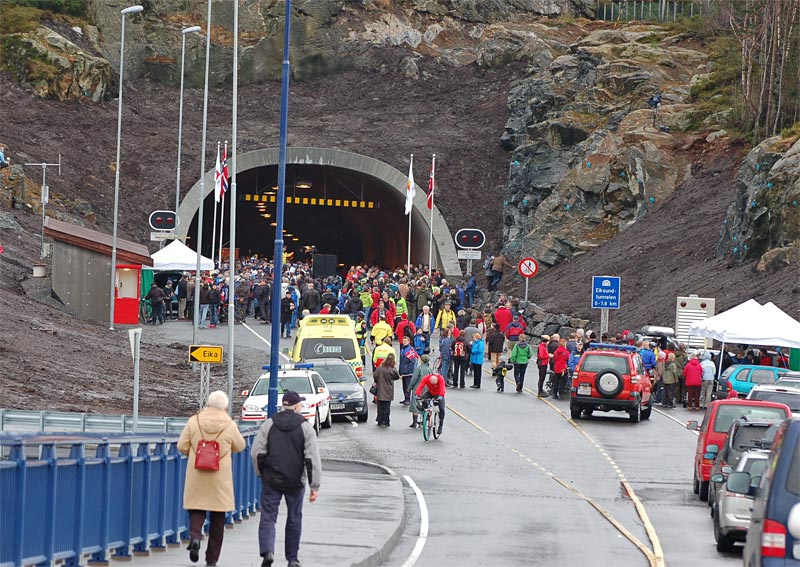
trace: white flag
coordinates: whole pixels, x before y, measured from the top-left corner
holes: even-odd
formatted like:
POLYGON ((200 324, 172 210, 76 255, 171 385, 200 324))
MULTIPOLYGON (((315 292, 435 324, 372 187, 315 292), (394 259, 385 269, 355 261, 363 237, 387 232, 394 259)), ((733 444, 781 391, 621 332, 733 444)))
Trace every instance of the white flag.
POLYGON ((415 185, 413 173, 413 156, 412 154, 409 168, 409 172, 407 186, 407 190, 405 202, 405 215, 409 215, 413 208, 413 200, 416 193, 415 189, 415 185))
POLYGON ((218 202, 221 200, 222 180, 222 170, 221 166, 219 148, 218 144, 218 151, 216 160, 215 175, 214 191, 215 195, 215 201, 218 202))

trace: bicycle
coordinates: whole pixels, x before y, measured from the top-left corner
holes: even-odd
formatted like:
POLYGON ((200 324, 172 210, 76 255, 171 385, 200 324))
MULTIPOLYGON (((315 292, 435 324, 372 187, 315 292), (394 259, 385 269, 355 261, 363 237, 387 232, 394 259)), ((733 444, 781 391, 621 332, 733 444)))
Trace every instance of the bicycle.
POLYGON ((434 439, 438 439, 439 435, 440 414, 438 404, 438 398, 427 398, 418 400, 418 406, 422 413, 421 422, 421 427, 424 441, 430 440, 432 434, 434 439), (433 405, 436 405, 436 411, 434 411, 433 405))
POLYGON ((150 300, 144 299, 140 299, 139 317, 139 321, 143 324, 148 324, 152 322, 153 317, 152 306, 150 300))

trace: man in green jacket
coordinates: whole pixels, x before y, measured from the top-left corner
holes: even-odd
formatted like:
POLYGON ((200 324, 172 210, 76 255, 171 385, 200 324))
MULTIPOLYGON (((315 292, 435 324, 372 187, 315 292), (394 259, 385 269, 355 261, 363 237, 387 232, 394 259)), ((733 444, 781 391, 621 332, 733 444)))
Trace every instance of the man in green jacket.
POLYGON ((410 395, 410 403, 408 407, 410 412, 412 413, 412 422, 409 427, 414 428, 418 427, 420 424, 418 420, 420 413, 419 409, 417 407, 417 399, 415 393, 418 386, 424 377, 432 373, 432 371, 429 365, 429 355, 423 354, 420 359, 420 363, 416 367, 412 375, 411 381, 409 385, 410 395))
POLYGON ((525 341, 524 335, 521 335, 521 339, 515 343, 509 357, 509 362, 514 365, 514 377, 516 384, 516 392, 521 393, 523 388, 526 369, 529 361, 532 357, 533 353, 532 349, 529 344, 525 341))

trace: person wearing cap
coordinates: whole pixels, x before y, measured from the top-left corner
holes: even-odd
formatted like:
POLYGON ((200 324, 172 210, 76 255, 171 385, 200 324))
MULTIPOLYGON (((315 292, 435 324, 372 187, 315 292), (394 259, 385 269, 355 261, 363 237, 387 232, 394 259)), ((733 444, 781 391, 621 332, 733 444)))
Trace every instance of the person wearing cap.
POLYGON ((429 365, 430 359, 429 355, 423 354, 420 358, 420 363, 416 366, 409 385, 410 397, 409 411, 412 415, 412 422, 408 427, 415 428, 421 424, 419 418, 421 412, 417 405, 417 401, 416 390, 424 377, 432 373, 432 371, 429 365))
POLYGON ((261 479, 259 534, 259 548, 263 567, 270 567, 274 562, 276 523, 281 499, 286 500, 287 516, 285 531, 285 554, 289 567, 302 567, 298 559, 302 525, 302 509, 306 483, 310 488, 309 502, 315 502, 319 491, 322 469, 316 434, 312 426, 301 414, 302 402, 306 399, 290 389, 283 394, 281 411, 265 421, 257 433, 251 451, 251 460, 256 473, 261 479))
POLYGON ((190 418, 182 431, 177 444, 178 451, 188 456, 185 477, 183 506, 189 513, 189 532, 190 542, 188 548, 190 560, 194 563, 198 562, 203 526, 209 511, 208 540, 205 557, 207 566, 216 566, 220 554, 224 536, 226 513, 235 509, 232 463, 232 453, 238 453, 245 449, 246 443, 236 424, 228 415, 229 399, 223 391, 217 390, 210 394, 205 408, 190 418), (219 467, 216 471, 195 469, 195 461, 198 444, 205 439, 215 439, 219 446, 219 467))
POLYGON ((548 350, 548 344, 551 339, 549 335, 541 335, 539 344, 537 348, 537 367, 539 371, 538 389, 537 396, 541 398, 548 396, 544 391, 544 383, 547 376, 547 372, 550 360, 550 354, 548 350))
POLYGON ((421 400, 426 400, 431 399, 435 400, 439 410, 439 417, 438 434, 442 433, 444 418, 445 420, 445 407, 446 379, 440 374, 432 373, 425 376, 417 386, 415 393, 416 397, 421 400))
POLYGON ((159 324, 163 324, 164 320, 164 299, 165 295, 163 290, 154 282, 153 282, 150 289, 144 298, 150 301, 152 309, 152 319, 151 321, 153 325, 159 324))
POLYGON ((281 323, 280 335, 290 339, 291 336, 291 328, 292 316, 296 307, 292 297, 292 290, 287 289, 284 296, 281 300, 280 311, 280 325, 281 323))

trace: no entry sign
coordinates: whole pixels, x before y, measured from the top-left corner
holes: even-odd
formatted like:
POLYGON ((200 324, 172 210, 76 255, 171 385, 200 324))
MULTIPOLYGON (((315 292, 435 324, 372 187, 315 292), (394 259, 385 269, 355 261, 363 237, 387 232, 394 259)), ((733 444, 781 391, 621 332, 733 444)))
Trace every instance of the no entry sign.
POLYGON ((537 274, 538 270, 538 264, 535 259, 531 258, 523 258, 520 262, 518 266, 518 270, 520 275, 525 278, 532 278, 537 274))

